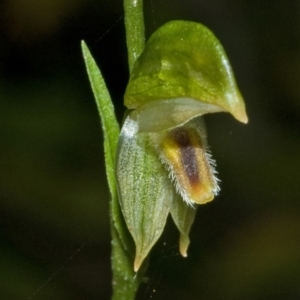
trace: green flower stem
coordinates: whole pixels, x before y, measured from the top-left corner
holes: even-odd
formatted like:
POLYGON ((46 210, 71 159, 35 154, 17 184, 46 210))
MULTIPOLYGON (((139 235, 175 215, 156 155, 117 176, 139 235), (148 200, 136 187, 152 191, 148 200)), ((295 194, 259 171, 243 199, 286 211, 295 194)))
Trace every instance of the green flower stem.
POLYGON ((86 67, 90 82, 95 98, 101 120, 104 138, 105 161, 106 169, 106 174, 111 195, 110 208, 112 243, 112 257, 113 287, 113 300, 133 300, 138 287, 143 277, 143 271, 136 274, 133 269, 133 261, 135 252, 133 243, 123 218, 119 204, 117 189, 114 172, 115 158, 119 134, 120 130, 114 112, 114 108, 108 91, 101 73, 89 51, 85 43, 82 41, 82 49, 86 67))
POLYGON ((144 49, 145 41, 144 17, 143 12, 143 0, 124 0, 125 17, 125 21, 126 35, 128 56, 129 68, 131 72, 131 70, 135 61, 140 55, 144 49))

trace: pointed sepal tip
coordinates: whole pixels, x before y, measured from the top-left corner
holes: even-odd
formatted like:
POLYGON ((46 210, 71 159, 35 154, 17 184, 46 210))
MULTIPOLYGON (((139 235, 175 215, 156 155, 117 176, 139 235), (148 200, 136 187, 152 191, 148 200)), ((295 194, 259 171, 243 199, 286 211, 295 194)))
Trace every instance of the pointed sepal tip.
POLYGON ((190 240, 188 236, 184 234, 180 234, 180 238, 179 247, 180 253, 183 257, 187 257, 188 256, 187 254, 187 250, 189 246, 190 242, 190 240))
POLYGON ((138 271, 140 268, 145 258, 146 257, 144 257, 140 255, 139 255, 135 257, 134 264, 134 271, 137 272, 138 272, 138 271))

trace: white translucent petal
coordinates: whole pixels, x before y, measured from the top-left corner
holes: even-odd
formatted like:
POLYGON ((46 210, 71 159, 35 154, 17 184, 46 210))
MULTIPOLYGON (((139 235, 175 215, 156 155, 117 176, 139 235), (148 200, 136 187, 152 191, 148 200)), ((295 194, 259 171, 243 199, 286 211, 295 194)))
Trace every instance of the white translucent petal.
POLYGON ((174 99, 168 99, 152 101, 147 104, 140 107, 130 113, 132 119, 137 121, 139 128, 139 132, 156 132, 164 130, 178 126, 187 122, 193 118, 207 113, 219 112, 224 111, 221 107, 214 105, 198 101, 191 98, 178 98, 174 99))

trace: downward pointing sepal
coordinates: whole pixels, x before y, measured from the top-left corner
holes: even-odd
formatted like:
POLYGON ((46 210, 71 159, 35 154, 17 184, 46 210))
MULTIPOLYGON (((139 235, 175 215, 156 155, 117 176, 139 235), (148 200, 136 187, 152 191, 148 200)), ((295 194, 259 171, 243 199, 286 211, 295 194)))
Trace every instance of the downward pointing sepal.
POLYGON ((134 270, 137 271, 154 244, 160 236, 164 228, 170 209, 173 199, 173 189, 172 184, 165 169, 153 147, 150 137, 148 133, 138 133, 138 128, 137 123, 128 116, 123 126, 119 141, 116 166, 117 180, 121 207, 128 228, 134 240, 136 247, 136 252, 134 264, 134 270))
POLYGON ((179 244, 179 248, 180 252, 183 257, 187 257, 187 250, 189 246, 190 243, 189 234, 191 227, 194 221, 197 209, 197 205, 193 207, 188 205, 183 201, 182 200, 178 194, 175 194, 173 204, 170 211, 173 220, 175 224, 179 231, 180 235, 179 244))

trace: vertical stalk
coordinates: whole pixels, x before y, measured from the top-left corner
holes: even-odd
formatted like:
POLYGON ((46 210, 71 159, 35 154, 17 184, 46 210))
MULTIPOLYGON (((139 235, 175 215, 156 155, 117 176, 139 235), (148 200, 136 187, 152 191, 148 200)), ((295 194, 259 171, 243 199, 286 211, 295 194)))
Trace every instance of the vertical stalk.
POLYGON ((126 37, 127 45, 128 56, 129 70, 131 71, 134 63, 143 51, 145 42, 145 30, 144 25, 143 4, 143 0, 124 0, 125 18, 126 37))

